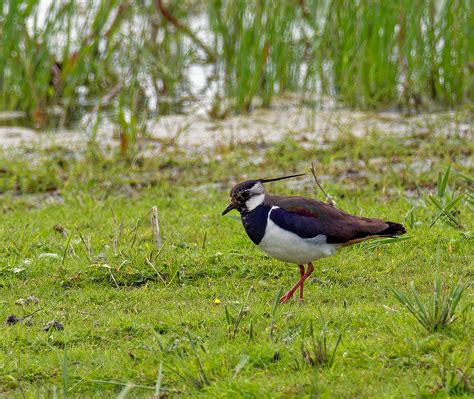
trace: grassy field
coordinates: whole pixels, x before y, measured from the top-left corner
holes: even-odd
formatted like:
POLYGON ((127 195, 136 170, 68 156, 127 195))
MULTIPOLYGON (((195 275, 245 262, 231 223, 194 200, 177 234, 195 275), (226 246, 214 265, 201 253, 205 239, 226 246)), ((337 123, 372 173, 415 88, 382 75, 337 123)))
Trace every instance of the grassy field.
MULTIPOLYGON (((399 136, 375 131, 360 139, 348 134, 322 145, 286 139, 276 144, 248 144, 235 147, 222 146, 209 153, 187 154, 174 147, 163 148, 160 157, 119 158, 96 151, 78 156, 64 147, 44 151, 16 150, 15 155, 3 153, 0 159, 1 222, 0 227, 0 397, 172 397, 180 395, 206 397, 469 397, 473 390, 473 340, 472 290, 465 291, 456 311, 457 321, 435 334, 424 329, 390 291, 391 286, 407 293, 413 280, 425 304, 433 295, 433 282, 437 274, 444 283, 443 293, 459 281, 472 282, 472 171, 472 141, 454 132, 448 140, 434 128, 428 133, 399 136), (325 188, 345 211, 403 222, 408 228, 407 240, 357 246, 342 250, 337 256, 316 262, 316 270, 305 290, 305 303, 274 304, 278 292, 291 286, 298 276, 297 267, 266 258, 247 238, 236 215, 221 217, 232 183, 247 178, 267 177, 308 170, 311 160, 315 160, 325 188), (151 207, 157 205, 164 246, 157 252, 150 222, 151 207), (34 314, 10 326, 5 321, 9 315, 26 316, 34 314), (59 322, 63 329, 45 329, 52 320, 59 322), (452 165, 446 185, 439 179, 452 165), (465 196, 448 209, 448 205, 461 194, 465 196)), ((274 193, 318 196, 310 177, 299 182, 274 183, 267 187, 274 193)))
MULTIPOLYGON (((59 131, 76 126, 84 142, 61 146, 4 148, 0 153, 0 397, 36 398, 75 397, 372 397, 472 397, 474 390, 474 331, 472 307, 473 248, 473 180, 472 103, 474 99, 474 7, 471 1, 399 0, 388 2, 329 0, 287 1, 210 0, 205 2, 187 1, 11 0, 0 6, 0 123, 34 127, 27 137, 59 131), (249 241, 236 213, 221 217, 232 185, 240 181, 307 171, 314 160, 321 180, 340 208, 352 213, 405 223, 409 232, 400 239, 370 242, 341 250, 337 256, 319 261, 305 289, 305 302, 279 305, 275 299, 298 279, 298 268, 268 258, 249 241), (409 114, 451 108, 440 120, 434 113, 411 119, 413 132, 405 122, 392 132, 360 127, 367 113, 344 119, 335 114, 325 126, 300 124, 282 140, 273 142, 255 124, 259 142, 225 141, 222 126, 203 123, 203 111, 213 121, 277 104, 276 112, 308 111, 308 120, 323 121, 311 113, 334 108, 398 110, 409 114), (152 126, 162 115, 192 112, 201 130, 183 122, 171 139, 153 136, 152 126), (198 136, 205 129, 217 138, 197 151, 176 145, 183 131, 198 136), (159 249, 150 216, 157 206, 162 245, 159 249)), ((267 185, 270 192, 323 198, 309 177, 267 185)), ((2 138, 22 137, 20 131, 1 129, 2 138)), ((252 131, 252 120, 243 118, 246 132, 252 131)), ((384 126, 382 113, 376 126, 384 126)))

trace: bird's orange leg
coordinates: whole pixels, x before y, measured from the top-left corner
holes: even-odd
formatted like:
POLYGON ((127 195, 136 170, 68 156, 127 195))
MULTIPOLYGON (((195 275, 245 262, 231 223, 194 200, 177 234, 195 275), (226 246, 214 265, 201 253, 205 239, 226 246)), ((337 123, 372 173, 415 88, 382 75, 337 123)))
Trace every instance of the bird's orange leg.
MULTIPOLYGON (((301 277, 297 283, 284 295, 280 298, 280 303, 285 303, 290 299, 291 299, 297 289, 304 284, 304 282, 311 274, 314 270, 314 268, 311 262, 308 262, 308 267, 306 271, 301 277)), ((302 288, 300 291, 300 300, 302 300, 303 294, 302 288)), ((300 268, 300 274, 301 272, 301 266, 300 268)))

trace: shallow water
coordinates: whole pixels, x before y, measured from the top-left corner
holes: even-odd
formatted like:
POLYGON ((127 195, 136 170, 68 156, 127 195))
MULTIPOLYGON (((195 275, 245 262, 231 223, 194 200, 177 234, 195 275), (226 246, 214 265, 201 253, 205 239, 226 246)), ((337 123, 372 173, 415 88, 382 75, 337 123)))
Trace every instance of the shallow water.
MULTIPOLYGON (((145 93, 147 100, 148 112, 152 114, 156 111, 159 102, 169 102, 173 110, 180 113, 203 107, 209 108, 217 92, 218 83, 211 79, 215 74, 215 69, 213 65, 200 63, 190 63, 186 69, 186 91, 179 93, 176 98, 158 98, 154 91, 145 87, 145 93), (185 100, 192 97, 191 102, 185 100)), ((78 50, 81 42, 85 23, 90 23, 91 17, 97 10, 103 0, 75 0, 77 12, 72 20, 71 32, 69 40, 71 44, 70 52, 78 50)), ((79 86, 76 91, 79 99, 75 115, 68 121, 67 126, 73 128, 81 128, 84 122, 84 116, 96 103, 96 99, 88 98, 88 88, 84 86, 79 86)), ((214 36, 210 29, 206 13, 202 12, 195 14, 190 14, 185 22, 201 41, 205 43, 210 43, 214 40, 214 36)), ((48 21, 48 13, 52 6, 58 5, 52 0, 39 0, 35 17, 28 20, 28 27, 32 36, 36 27, 37 31, 44 29, 48 21)), ((60 31, 48 38, 53 40, 57 58, 61 59, 63 49, 67 41, 66 33, 60 31)), ((127 34, 135 34, 139 39, 141 26, 145 24, 145 16, 135 15, 136 21, 131 25, 122 26, 121 30, 127 34), (131 33, 126 30, 130 29, 131 33)), ((105 124, 111 120, 112 107, 104 107, 103 119, 105 124)), ((183 44, 188 52, 194 48, 189 38, 183 37, 183 44)), ((197 47, 198 55, 203 56, 202 51, 197 47)), ((50 127, 57 126, 53 121, 50 127)), ((119 65, 115 66, 120 69, 119 65)))
MULTIPOLYGON (((146 123, 147 142, 153 146, 178 145, 191 150, 247 142, 272 142, 280 140, 288 135, 309 145, 335 139, 347 133, 360 137, 374 130, 399 134, 432 132, 435 123, 437 133, 448 135, 453 134, 472 135, 472 120, 465 111, 420 114, 413 117, 395 112, 361 112, 338 108, 332 99, 317 100, 317 109, 301 107, 301 96, 291 94, 274 99, 272 109, 258 109, 248 115, 234 115, 221 120, 214 120, 208 114, 222 83, 211 79, 215 74, 215 66, 211 64, 190 63, 187 67, 188 92, 180 94, 193 100, 182 102, 180 98, 157 99, 152 89, 144 93, 148 98, 149 114, 154 115, 159 101, 180 102, 180 107, 169 107, 180 112, 176 114, 151 116, 146 123)), ((26 114, 15 112, 0 112, 0 147, 7 148, 30 146, 71 145, 79 149, 84 148, 91 136, 97 115, 93 101, 87 97, 87 87, 78 87, 77 92, 79 101, 68 123, 61 123, 61 109, 54 110, 50 129, 40 131, 31 129, 31 123, 26 114)), ((115 146, 119 143, 115 138, 116 125, 114 121, 115 104, 102 108, 97 140, 103 146, 115 146)), ((195 34, 205 43, 210 43, 214 38, 205 13, 198 13, 189 16, 186 22, 195 34)), ((80 0, 75 2, 78 12, 71 30, 71 42, 77 41, 82 23, 101 0, 80 0)), ((41 29, 47 22, 47 11, 55 2, 51 0, 40 0, 35 23, 41 29)), ((55 37, 60 48, 65 39, 60 32, 55 37)), ((29 30, 34 31, 33 18, 29 22, 29 30)), ((191 49, 192 43, 188 41, 187 46, 191 49)))

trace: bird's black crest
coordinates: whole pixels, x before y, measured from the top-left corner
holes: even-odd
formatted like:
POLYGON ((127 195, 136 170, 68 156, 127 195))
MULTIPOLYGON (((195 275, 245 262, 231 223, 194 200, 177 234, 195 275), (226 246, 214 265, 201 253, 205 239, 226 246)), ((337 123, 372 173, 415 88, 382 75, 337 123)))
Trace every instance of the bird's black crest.
POLYGON ((265 179, 252 180, 248 180, 240 183, 234 186, 231 191, 231 196, 234 196, 241 192, 251 189, 255 184, 260 183, 264 183, 297 177, 299 177, 305 175, 305 173, 301 174, 298 174, 285 176, 281 177, 265 179))
POLYGON ((259 180, 249 180, 242 182, 234 186, 231 191, 231 196, 234 196, 243 191, 245 191, 250 189, 257 183, 261 181, 259 180))

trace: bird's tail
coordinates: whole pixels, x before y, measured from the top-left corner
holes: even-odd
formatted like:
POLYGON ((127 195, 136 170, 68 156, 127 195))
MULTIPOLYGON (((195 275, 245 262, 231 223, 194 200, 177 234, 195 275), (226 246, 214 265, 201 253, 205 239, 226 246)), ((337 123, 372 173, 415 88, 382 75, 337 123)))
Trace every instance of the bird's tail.
POLYGON ((388 227, 382 231, 376 234, 380 236, 390 237, 394 237, 402 235, 406 233, 406 228, 401 224, 388 221, 384 222, 389 225, 388 226, 388 227))

